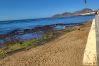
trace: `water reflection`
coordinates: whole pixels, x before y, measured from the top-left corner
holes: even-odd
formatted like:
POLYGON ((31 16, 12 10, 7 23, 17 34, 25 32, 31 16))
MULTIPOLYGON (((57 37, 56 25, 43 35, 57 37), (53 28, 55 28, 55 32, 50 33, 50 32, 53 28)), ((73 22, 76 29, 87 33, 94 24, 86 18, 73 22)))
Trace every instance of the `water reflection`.
POLYGON ((5 40, 4 39, 0 39, 0 43, 4 43, 5 40))
POLYGON ((34 38, 39 39, 37 38, 42 38, 43 36, 43 32, 36 32, 27 34, 19 35, 15 35, 14 37, 17 39, 24 40, 28 40, 34 38))
POLYGON ((63 26, 59 25, 61 26, 57 26, 53 29, 57 30, 61 30, 65 29, 65 26, 63 26))

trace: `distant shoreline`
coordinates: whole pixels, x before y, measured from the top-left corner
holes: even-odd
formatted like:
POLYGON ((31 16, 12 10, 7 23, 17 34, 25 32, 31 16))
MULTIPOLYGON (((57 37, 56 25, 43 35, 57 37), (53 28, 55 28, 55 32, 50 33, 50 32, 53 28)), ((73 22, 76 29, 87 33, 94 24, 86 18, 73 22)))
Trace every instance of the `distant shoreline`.
POLYGON ((57 19, 61 18, 70 17, 83 16, 89 16, 93 15, 94 16, 96 14, 91 14, 87 15, 77 15, 67 16, 55 17, 49 17, 43 18, 39 18, 31 19, 33 18, 29 19, 22 19, 12 20, 4 20, 0 21, 0 23, 4 23, 3 22, 7 23, 9 21, 9 22, 16 21, 27 21, 25 20, 30 21, 34 21, 46 19, 57 19))

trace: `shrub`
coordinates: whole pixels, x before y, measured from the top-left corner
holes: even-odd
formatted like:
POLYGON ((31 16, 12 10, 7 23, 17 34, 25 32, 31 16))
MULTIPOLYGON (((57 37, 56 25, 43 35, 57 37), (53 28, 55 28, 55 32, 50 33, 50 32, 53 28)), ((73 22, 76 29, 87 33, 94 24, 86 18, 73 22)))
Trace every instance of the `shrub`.
POLYGON ((0 50, 0 59, 3 58, 7 56, 7 52, 5 50, 1 49, 0 50))
POLYGON ((10 46, 9 45, 7 52, 15 51, 21 49, 21 48, 20 44, 15 44, 10 46))
POLYGON ((21 48, 25 49, 26 48, 31 47, 29 46, 33 46, 33 44, 38 42, 38 40, 36 39, 32 39, 30 40, 25 41, 21 44, 21 48))

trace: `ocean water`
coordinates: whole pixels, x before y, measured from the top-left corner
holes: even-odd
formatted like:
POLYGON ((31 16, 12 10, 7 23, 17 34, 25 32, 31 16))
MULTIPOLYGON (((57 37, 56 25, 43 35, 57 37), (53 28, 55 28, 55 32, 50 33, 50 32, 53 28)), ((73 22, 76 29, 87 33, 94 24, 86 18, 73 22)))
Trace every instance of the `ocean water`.
MULTIPOLYGON (((66 24, 79 23, 83 23, 89 21, 90 21, 96 16, 92 15, 88 15, 84 16, 74 16, 68 17, 54 18, 49 19, 51 18, 46 19, 48 18, 44 19, 35 19, 37 20, 33 19, 22 20, 18 20, 4 21, 0 21, 0 35, 9 33, 10 32, 14 30, 21 30, 28 29, 32 29, 36 27, 49 25, 58 24, 66 24)), ((15 35, 14 37, 22 39, 27 39, 36 38, 36 37, 34 33, 28 33, 30 34, 19 35, 15 35)), ((60 30, 66 28, 63 26, 56 26, 55 28, 56 30, 60 30)), ((0 37, 0 43, 3 43, 5 39, 1 39, 0 37)), ((37 36, 42 37, 42 35, 40 34, 37 36)))
POLYGON ((87 16, 76 16, 68 17, 58 18, 48 19, 34 20, 21 20, 15 21, 17 20, 13 21, 15 20, 11 21, 2 21, 4 22, 0 21, 0 34, 5 34, 13 30, 19 29, 17 30, 29 29, 39 26, 51 25, 54 24, 63 24, 76 23, 82 23, 83 22, 92 20, 94 17, 94 15, 89 15, 87 16))

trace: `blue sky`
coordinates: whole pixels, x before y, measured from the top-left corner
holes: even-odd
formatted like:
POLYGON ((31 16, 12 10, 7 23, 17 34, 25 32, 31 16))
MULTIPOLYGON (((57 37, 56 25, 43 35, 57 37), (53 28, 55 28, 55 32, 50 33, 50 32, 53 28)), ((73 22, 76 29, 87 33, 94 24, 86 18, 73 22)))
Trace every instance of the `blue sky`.
POLYGON ((88 7, 86 8, 98 9, 99 7, 99 0, 87 0, 87 5, 85 5, 83 0, 0 0, 0 20, 8 20, 21 19, 34 18, 32 19, 36 18, 40 18, 53 16, 53 15, 62 13, 68 11, 69 13, 69 11, 71 12, 82 9, 88 7))

